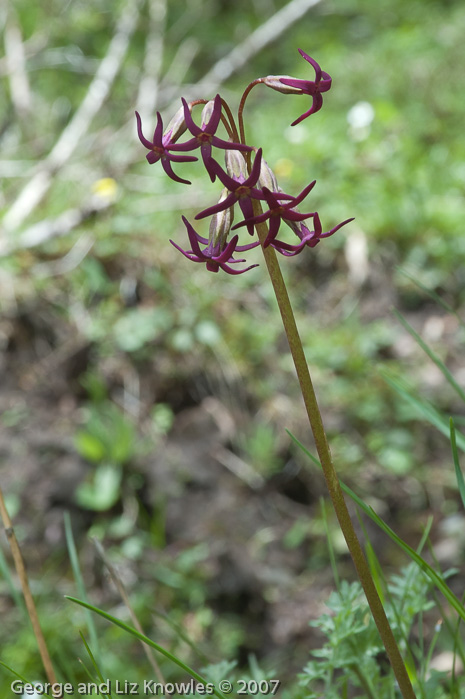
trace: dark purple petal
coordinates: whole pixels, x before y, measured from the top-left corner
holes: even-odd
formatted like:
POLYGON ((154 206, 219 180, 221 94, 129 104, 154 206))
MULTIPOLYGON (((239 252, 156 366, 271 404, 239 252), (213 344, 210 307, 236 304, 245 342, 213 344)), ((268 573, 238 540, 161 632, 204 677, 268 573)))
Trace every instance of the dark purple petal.
POLYGON ((156 151, 151 150, 150 152, 146 154, 146 158, 149 163, 149 164, 153 164, 157 162, 162 157, 161 154, 154 152, 156 151))
POLYGON ((312 65, 315 70, 315 77, 318 82, 321 78, 321 69, 318 63, 301 49, 297 49, 302 57, 312 65))
POLYGON ((185 179, 181 178, 176 175, 172 169, 171 165, 167 156, 163 156, 161 160, 163 168, 168 176, 173 180, 180 183, 189 185, 192 183, 185 179))
POLYGON ((165 157, 168 157, 170 161, 177 162, 193 162, 198 160, 198 158, 194 156, 188 156, 174 155, 170 153, 167 153, 165 157))
POLYGON ((159 147, 163 147, 163 139, 162 141, 163 133, 163 125, 162 118, 159 112, 157 112, 157 125, 154 132, 153 144, 159 147))
POLYGON ((184 116, 186 124, 190 132, 195 136, 197 136, 202 133, 202 130, 197 126, 193 120, 186 101, 183 97, 181 99, 184 109, 184 116))
POLYGON ((192 253, 192 251, 187 251, 183 250, 180 246, 170 239, 169 242, 188 259, 191 261, 198 262, 202 262, 205 260, 199 258, 192 253))
POLYGON ((202 219, 208 216, 213 215, 222 211, 233 205, 237 200, 236 196, 231 192, 225 199, 217 204, 202 211, 195 216, 195 219, 198 220, 202 219))
POLYGON ((322 95, 318 93, 313 96, 313 101, 312 106, 310 110, 303 114, 290 125, 292 126, 296 125, 302 121, 306 118, 315 113, 321 109, 323 102, 322 95))
POLYGON ((137 122, 137 126, 138 136, 141 142, 146 148, 150 149, 153 147, 153 143, 151 142, 146 138, 145 137, 142 132, 142 124, 140 114, 136 111, 135 113, 137 122))
POLYGON ((199 246, 199 237, 194 228, 184 216, 181 217, 186 227, 193 252, 198 256, 203 259, 205 259, 205 257, 201 250, 199 246))
POLYGON ((265 248, 269 246, 273 242, 277 235, 280 225, 281 219, 277 217, 270 218, 269 230, 268 234, 265 240, 263 247, 265 248))
POLYGON ((214 106, 209 122, 205 126, 203 130, 204 132, 214 134, 218 127, 221 116, 221 98, 219 94, 216 94, 214 101, 214 106))
POLYGON ((243 151, 252 151, 253 149, 252 147, 243 144, 230 141, 226 141, 214 135, 211 140, 211 145, 220 148, 227 149, 231 149, 243 151))
POLYGON ((328 232, 319 234, 318 238, 324 238, 328 237, 332 235, 342 227, 347 224, 354 220, 354 216, 344 221, 333 228, 329 231, 328 232))
POLYGON ((301 213, 290 210, 288 211, 283 212, 282 217, 284 219, 285 219, 293 221, 302 221, 307 219, 315 215, 315 213, 301 214, 301 213))
MULTIPOLYGON (((242 274, 254 268, 260 266, 257 264, 253 264, 246 268, 241 270, 237 270, 230 267, 227 264, 223 263, 221 265, 222 270, 226 272, 231 275, 237 275, 242 274)), ((235 260, 232 262, 240 262, 239 260, 235 260)))

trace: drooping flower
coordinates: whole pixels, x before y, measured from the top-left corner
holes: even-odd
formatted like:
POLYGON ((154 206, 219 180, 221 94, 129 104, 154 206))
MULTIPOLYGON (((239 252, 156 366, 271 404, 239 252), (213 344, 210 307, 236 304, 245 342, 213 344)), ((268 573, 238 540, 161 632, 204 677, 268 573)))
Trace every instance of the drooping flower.
POLYGON ((342 227, 355 219, 353 218, 347 219, 336 226, 329 231, 324 233, 318 213, 316 211, 313 217, 314 231, 310 230, 305 223, 301 222, 295 223, 289 221, 289 225, 300 239, 300 243, 296 245, 292 245, 276 239, 271 243, 272 247, 282 254, 289 257, 297 255, 307 246, 313 248, 319 243, 321 239, 326 238, 332 235, 342 227))
POLYGON ((193 138, 182 144, 184 146, 183 150, 192 150, 200 146, 203 161, 212 182, 215 180, 215 172, 213 166, 214 161, 211 156, 212 146, 228 150, 232 149, 244 151, 252 151, 252 147, 239 143, 223 140, 215 135, 221 118, 221 98, 218 93, 214 100, 210 101, 204 109, 202 119, 201 127, 195 124, 190 113, 188 104, 184 98, 181 97, 184 109, 184 116, 187 127, 193 136, 193 138))
POLYGON ((154 132, 153 141, 149 141, 143 134, 140 114, 136 110, 137 128, 139 138, 141 142, 149 151, 146 156, 147 161, 151 164, 161 160, 162 166, 168 176, 175 181, 185 184, 191 184, 191 182, 176 175, 171 166, 171 161, 176 162, 192 162, 197 160, 195 156, 175 155, 169 150, 178 151, 186 150, 182 144, 177 144, 173 142, 173 138, 179 135, 179 128, 175 132, 173 127, 169 127, 165 133, 163 133, 163 123, 161 115, 157 111, 157 125, 154 132))
POLYGON ((315 213, 302 214, 294 210, 298 205, 309 193, 313 188, 316 182, 316 180, 311 183, 295 198, 280 192, 271 192, 267 187, 263 187, 263 193, 268 204, 269 210, 259 215, 247 219, 233 226, 233 230, 245 225, 250 225, 264 222, 269 219, 269 231, 264 243, 264 247, 267 247, 275 240, 282 220, 295 221, 302 221, 314 216, 315 213), (285 199, 288 199, 285 204, 281 201, 285 199))
POLYGON ((251 249, 259 245, 259 241, 243 246, 238 246, 238 235, 236 234, 229 242, 217 240, 214 235, 210 241, 199 235, 183 215, 182 219, 187 229, 188 235, 191 245, 191 250, 185 251, 170 239, 171 244, 183 254, 188 259, 195 262, 205 262, 208 270, 216 273, 221 269, 231 275, 239 275, 259 265, 254 264, 244 269, 235 269, 229 266, 246 261, 243 259, 234 259, 232 255, 236 252, 242 252, 251 249), (200 243, 207 246, 201 251, 200 243))
POLYGON ((332 79, 330 75, 321 69, 318 63, 301 49, 298 50, 301 56, 312 65, 315 71, 315 81, 294 79, 294 78, 283 77, 279 78, 279 82, 284 85, 301 90, 300 94, 307 94, 312 96, 312 104, 311 108, 292 123, 291 126, 294 126, 312 114, 320 110, 323 104, 323 98, 321 93, 328 91, 331 87, 332 79))
MULTIPOLYGON (((221 202, 200 212, 195 218, 198 220, 219 212, 233 205, 238 202, 245 218, 249 219, 253 217, 253 207, 251 199, 265 199, 262 190, 255 187, 259 178, 261 170, 262 154, 262 148, 257 151, 250 175, 248 177, 245 162, 242 158, 243 167, 240 166, 240 161, 236 160, 229 169, 235 173, 233 177, 226 173, 216 161, 212 161, 211 168, 213 173, 218 176, 223 185, 229 190, 230 194, 221 202)), ((254 235, 254 230, 253 223, 247 226, 250 235, 254 235)), ((235 155, 231 153, 232 158, 235 155)))

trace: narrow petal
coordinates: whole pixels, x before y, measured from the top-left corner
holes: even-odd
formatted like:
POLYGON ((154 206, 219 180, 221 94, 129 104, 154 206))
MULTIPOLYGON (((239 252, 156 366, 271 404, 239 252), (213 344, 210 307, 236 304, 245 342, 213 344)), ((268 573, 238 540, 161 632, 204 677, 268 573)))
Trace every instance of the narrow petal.
POLYGON ((254 268, 259 266, 258 264, 254 264, 244 269, 240 270, 234 269, 230 267, 227 264, 223 263, 220 265, 223 270, 224 271, 231 275, 237 275, 242 274, 254 268))
POLYGON ((172 169, 169 159, 165 155, 161 160, 163 168, 168 176, 173 180, 180 183, 189 185, 192 183, 188 180, 184 179, 177 176, 172 169))
POLYGON ((269 231, 264 243, 265 248, 269 246, 273 242, 277 235, 279 229, 280 223, 280 219, 277 217, 273 217, 270 221, 269 227, 269 231))
POLYGON ((184 109, 184 116, 185 122, 190 132, 195 136, 197 136, 202 133, 202 130, 197 126, 193 120, 186 101, 183 97, 181 99, 184 109))
POLYGON ((252 151, 253 147, 238 143, 224 140, 216 136, 212 136, 211 145, 221 148, 226 149, 233 149, 243 151, 252 151))
POLYGON ((157 125, 154 132, 153 144, 159 147, 163 147, 163 125, 162 118, 159 112, 157 112, 157 125))
POLYGON ((214 107, 209 122, 205 125, 204 132, 212 134, 216 133, 221 116, 221 110, 222 106, 221 102, 221 98, 219 94, 216 94, 214 101, 214 107))
POLYGON ((146 148, 150 149, 153 147, 153 143, 151 142, 146 138, 145 137, 142 132, 142 124, 140 114, 136 111, 135 113, 137 122, 137 126, 138 136, 141 142, 146 148))
POLYGON ((201 250, 198 241, 199 237, 194 228, 184 216, 181 217, 186 227, 193 252, 201 259, 207 259, 201 250))
POLYGON ((201 262, 205 261, 203 259, 199 259, 197 256, 193 255, 192 251, 187 251, 183 250, 180 246, 170 239, 169 242, 180 252, 188 259, 191 261, 197 262, 201 262))
POLYGON ((297 49, 302 57, 312 65, 315 71, 316 81, 319 81, 321 78, 321 69, 318 63, 301 49, 297 49))
POLYGON ((237 197, 232 193, 231 193, 222 201, 202 211, 195 216, 196 221, 215 214, 227 209, 227 208, 231 206, 237 201, 237 197))
POLYGON ((168 156, 170 161, 177 162, 193 162, 198 160, 198 158, 194 156, 188 156, 174 155, 170 153, 169 154, 168 156))

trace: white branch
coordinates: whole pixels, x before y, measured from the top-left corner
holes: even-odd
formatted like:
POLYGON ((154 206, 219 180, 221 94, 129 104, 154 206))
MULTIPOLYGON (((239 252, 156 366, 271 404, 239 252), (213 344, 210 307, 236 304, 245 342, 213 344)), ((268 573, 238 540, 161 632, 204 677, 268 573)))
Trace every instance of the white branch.
POLYGON ((119 19, 117 27, 106 54, 102 60, 97 71, 81 104, 72 119, 62 133, 49 155, 40 163, 39 170, 24 187, 3 219, 3 224, 6 231, 16 230, 43 198, 51 185, 53 174, 64 165, 77 147, 81 138, 88 129, 91 122, 102 106, 117 75, 127 51, 131 37, 135 29, 139 13, 140 0, 128 0, 119 19))

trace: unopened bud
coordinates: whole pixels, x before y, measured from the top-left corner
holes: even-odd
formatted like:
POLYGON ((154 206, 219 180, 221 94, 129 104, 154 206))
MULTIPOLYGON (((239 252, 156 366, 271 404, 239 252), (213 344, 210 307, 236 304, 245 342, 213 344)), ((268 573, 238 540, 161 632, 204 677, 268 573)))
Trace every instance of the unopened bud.
MULTIPOLYGON (((185 122, 184 113, 184 107, 181 107, 176 113, 169 123, 163 134, 163 138, 167 141, 173 143, 177 141, 177 139, 181 137, 186 130, 187 126, 185 122)), ((189 105, 189 112, 193 108, 189 105)))
POLYGON ((292 80, 295 79, 290 76, 285 75, 279 76, 271 75, 263 79, 263 83, 269 87, 275 90, 285 94, 302 94, 302 89, 286 85, 281 82, 281 78, 292 80))
MULTIPOLYGON (((228 208, 213 215, 210 223, 209 232, 209 246, 217 247, 218 245, 220 250, 222 250, 225 244, 230 231, 234 216, 233 207, 228 207, 228 208)), ((227 188, 224 188, 218 203, 223 202, 230 194, 227 188)))
POLYGON ((235 180, 239 182, 243 182, 247 179, 248 175, 245 158, 244 158, 240 151, 231 149, 225 150, 225 162, 228 175, 235 180))
POLYGON ((204 129, 210 121, 212 116, 215 104, 215 100, 211 100, 206 103, 203 109, 201 117, 201 128, 204 129))
POLYGON ((279 188, 275 174, 264 159, 262 159, 260 172, 259 179, 259 184, 261 188, 265 187, 272 192, 278 192, 279 188))

